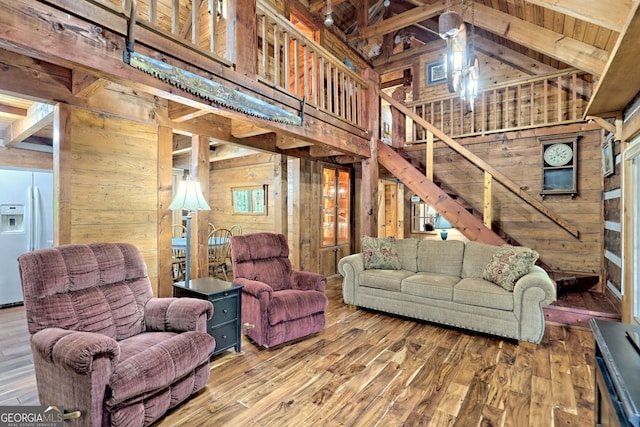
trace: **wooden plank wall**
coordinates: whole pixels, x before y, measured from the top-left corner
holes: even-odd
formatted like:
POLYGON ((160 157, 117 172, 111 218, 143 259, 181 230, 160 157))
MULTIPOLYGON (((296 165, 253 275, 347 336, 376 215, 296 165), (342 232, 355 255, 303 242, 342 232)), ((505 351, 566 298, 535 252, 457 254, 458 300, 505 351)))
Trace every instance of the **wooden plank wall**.
POLYGON ((208 220, 218 228, 229 228, 235 224, 241 225, 244 234, 264 231, 275 232, 274 213, 274 158, 274 154, 261 153, 253 155, 232 159, 214 162, 211 167, 209 188, 210 188, 209 198, 211 209, 208 220), (267 196, 267 215, 242 215, 233 213, 232 194, 232 187, 239 187, 254 186, 256 185, 268 185, 267 196))
MULTIPOLYGON (((580 124, 541 129, 457 140, 464 146, 515 181, 527 192, 540 200, 542 166, 539 136, 578 134, 578 195, 573 199, 568 195, 547 196, 543 203, 579 228, 580 236, 579 240, 547 219, 535 209, 524 206, 521 200, 497 183, 494 183, 493 204, 494 223, 498 222, 502 229, 523 245, 536 249, 540 254, 540 258, 553 269, 574 272, 580 272, 600 275, 602 271, 603 224, 601 198, 603 189, 600 154, 604 134, 596 125, 580 124)), ((441 143, 436 143, 434 154, 434 169, 436 178, 448 186, 480 211, 483 205, 483 172, 441 143)), ((411 156, 417 160, 424 160, 424 150, 411 150, 411 156)))
MULTIPOLYGON (((480 52, 476 52, 479 60, 480 74, 479 87, 484 88, 496 85, 499 82, 506 82, 528 77, 529 75, 495 58, 490 57, 480 52)), ((426 70, 427 64, 438 61, 444 61, 444 47, 440 51, 428 54, 422 55, 419 61, 419 75, 413 77, 418 79, 419 85, 419 93, 415 100, 421 99, 426 100, 442 96, 445 96, 449 94, 447 87, 446 80, 433 85, 427 85, 426 70)))
POLYGON ((61 243, 119 242, 132 243, 138 247, 144 257, 155 294, 158 295, 158 248, 157 212, 158 206, 158 181, 157 126, 74 108, 71 111, 71 138, 69 164, 60 164, 60 171, 68 171, 70 186, 68 190, 71 198, 70 215, 70 241, 61 243))
MULTIPOLYGON (((213 162, 210 174, 210 190, 209 197, 211 208, 209 220, 217 227, 229 227, 234 224, 240 224, 244 234, 255 232, 281 232, 277 229, 274 200, 274 192, 278 184, 275 172, 275 160, 278 155, 262 153, 246 157, 213 162), (233 215, 231 187, 250 186, 268 184, 267 215, 233 215)), ((322 189, 321 180, 321 167, 319 163, 306 159, 289 158, 287 162, 288 168, 287 184, 288 198, 287 212, 288 230, 287 234, 290 252, 290 259, 295 269, 306 271, 319 271, 318 253, 321 241, 320 202, 322 189)))

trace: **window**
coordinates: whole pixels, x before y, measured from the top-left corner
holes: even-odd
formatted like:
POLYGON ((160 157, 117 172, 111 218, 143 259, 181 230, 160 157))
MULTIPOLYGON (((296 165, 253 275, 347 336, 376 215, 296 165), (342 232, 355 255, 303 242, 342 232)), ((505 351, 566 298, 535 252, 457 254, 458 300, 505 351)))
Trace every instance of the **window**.
POLYGON ((267 185, 262 186, 240 187, 232 187, 232 194, 233 210, 234 214, 249 215, 267 215, 266 201, 267 189, 267 185))
POLYGON ((411 232, 414 233, 420 233, 433 232, 435 229, 437 214, 434 208, 422 201, 417 201, 419 202, 412 201, 412 209, 411 232))

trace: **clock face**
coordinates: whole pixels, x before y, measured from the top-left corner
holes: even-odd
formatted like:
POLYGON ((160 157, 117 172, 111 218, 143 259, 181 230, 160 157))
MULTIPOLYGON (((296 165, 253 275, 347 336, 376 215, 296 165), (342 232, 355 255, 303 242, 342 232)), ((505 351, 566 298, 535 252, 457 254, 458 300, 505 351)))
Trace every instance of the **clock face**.
POLYGON ((572 160, 573 156, 573 151, 572 147, 566 144, 562 143, 557 143, 551 145, 545 149, 544 154, 544 158, 545 162, 551 166, 562 166, 568 164, 572 160))

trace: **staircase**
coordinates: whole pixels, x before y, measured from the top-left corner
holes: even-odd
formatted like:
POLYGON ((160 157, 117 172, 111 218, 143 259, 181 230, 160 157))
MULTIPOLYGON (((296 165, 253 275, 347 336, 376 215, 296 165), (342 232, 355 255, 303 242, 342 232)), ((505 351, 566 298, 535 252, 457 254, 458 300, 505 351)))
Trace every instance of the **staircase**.
POLYGON ((501 245, 506 242, 490 229, 485 226, 481 220, 472 214, 443 190, 430 180, 410 163, 394 150, 381 141, 378 141, 378 162, 422 199, 430 205, 466 237, 470 240, 495 245, 501 245))

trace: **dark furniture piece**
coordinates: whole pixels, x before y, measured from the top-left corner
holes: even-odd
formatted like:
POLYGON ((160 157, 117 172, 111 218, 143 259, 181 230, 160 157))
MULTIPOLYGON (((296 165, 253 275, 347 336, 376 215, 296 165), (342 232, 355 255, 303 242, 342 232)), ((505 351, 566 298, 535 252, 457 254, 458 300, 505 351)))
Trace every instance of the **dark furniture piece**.
POLYGON ((242 316, 247 336, 259 345, 266 347, 273 347, 282 343, 321 331, 325 325, 325 313, 328 303, 325 293, 326 277, 316 273, 293 270, 289 258, 289 248, 284 235, 263 232, 231 236, 231 254, 234 282, 242 286, 242 316))
POLYGON ((215 355, 234 346, 237 352, 241 352, 241 292, 242 286, 212 277, 190 279, 190 286, 186 287, 184 282, 173 283, 173 296, 178 297, 189 297, 202 299, 210 301, 214 307, 213 315, 207 322, 207 332, 216 339, 215 355))
POLYGON ((640 426, 640 353, 634 348, 625 331, 640 333, 640 326, 592 319, 590 323, 595 337, 595 424, 602 427, 617 426, 640 426))
POLYGON ((66 245, 25 253, 18 258, 40 405, 59 405, 70 411, 79 411, 81 417, 67 421, 72 426, 122 426, 133 427, 149 425, 195 392, 206 386, 210 373, 210 357, 215 347, 215 341, 206 331, 206 321, 212 314, 212 303, 192 298, 154 298, 145 262, 136 247, 129 244, 96 243, 66 245))

